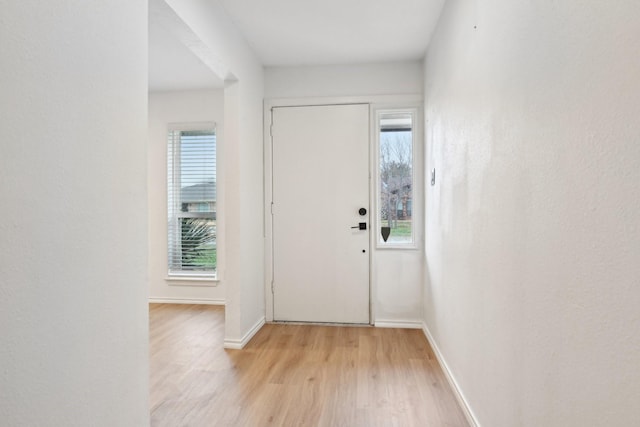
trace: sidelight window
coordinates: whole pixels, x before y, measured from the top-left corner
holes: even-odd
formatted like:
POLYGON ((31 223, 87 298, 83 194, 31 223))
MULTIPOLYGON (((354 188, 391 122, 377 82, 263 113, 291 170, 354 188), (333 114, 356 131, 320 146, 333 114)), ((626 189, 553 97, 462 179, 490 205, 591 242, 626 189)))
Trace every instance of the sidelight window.
POLYGON ((415 163, 414 159, 416 110, 386 110, 377 112, 377 132, 378 186, 377 190, 378 221, 377 240, 380 247, 395 247, 414 246, 415 240, 414 214, 413 210, 415 189, 414 185, 415 163))

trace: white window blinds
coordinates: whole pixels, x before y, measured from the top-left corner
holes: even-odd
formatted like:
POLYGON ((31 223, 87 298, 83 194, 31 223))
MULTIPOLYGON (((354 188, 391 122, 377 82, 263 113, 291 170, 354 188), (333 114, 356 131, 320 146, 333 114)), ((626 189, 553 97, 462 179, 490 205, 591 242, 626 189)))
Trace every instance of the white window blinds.
POLYGON ((217 262, 216 231, 216 203, 217 199, 216 176, 216 142, 215 125, 209 124, 205 126, 171 129, 168 134, 168 258, 168 266, 169 274, 180 275, 215 275, 217 262))

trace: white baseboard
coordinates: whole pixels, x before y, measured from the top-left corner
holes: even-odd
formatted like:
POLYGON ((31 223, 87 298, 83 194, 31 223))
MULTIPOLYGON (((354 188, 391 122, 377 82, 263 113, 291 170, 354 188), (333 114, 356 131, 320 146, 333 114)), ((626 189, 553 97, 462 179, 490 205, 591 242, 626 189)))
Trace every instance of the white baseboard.
POLYGON ((164 298, 150 297, 148 300, 149 303, 168 304, 189 304, 212 305, 225 305, 225 299, 199 299, 177 298, 164 298))
POLYGON ((439 363, 442 368, 446 378, 453 391, 455 396, 459 403, 467 420, 472 427, 480 427, 480 424, 471 409, 462 391, 455 379, 436 343, 427 326, 423 321, 422 326, 423 332, 434 352, 439 363))
POLYGON ((378 319, 380 320, 375 320, 374 325, 375 327, 384 328, 409 329, 422 329, 422 321, 404 320, 398 320, 378 319))
POLYGON ((265 324, 265 317, 261 317, 252 327, 240 340, 230 339, 225 338, 224 343, 224 348, 229 349, 235 349, 239 350, 245 347, 246 345, 253 337, 265 324))

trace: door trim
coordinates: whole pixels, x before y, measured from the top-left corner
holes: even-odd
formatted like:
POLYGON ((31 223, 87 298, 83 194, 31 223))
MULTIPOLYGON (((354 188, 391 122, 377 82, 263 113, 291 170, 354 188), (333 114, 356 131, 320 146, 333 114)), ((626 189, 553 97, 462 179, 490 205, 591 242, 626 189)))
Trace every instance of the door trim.
MULTIPOLYGON (((284 107, 323 106, 353 104, 368 104, 370 125, 369 134, 369 188, 370 212, 373 205, 375 190, 373 183, 372 169, 374 161, 373 139, 371 133, 371 126, 374 120, 374 109, 388 105, 396 105, 400 103, 417 103, 422 101, 422 95, 380 95, 374 96, 321 97, 313 98, 273 98, 264 100, 263 117, 263 133, 264 147, 263 154, 264 176, 263 200, 264 212, 263 218, 265 265, 264 281, 265 285, 265 317, 267 322, 274 322, 274 301, 272 289, 274 268, 273 267, 273 225, 271 212, 272 206, 273 182, 273 165, 271 128, 273 108, 284 107)), ((375 325, 375 281, 373 276, 375 271, 373 264, 374 260, 373 253, 375 245, 375 237, 370 234, 374 227, 369 227, 369 325, 375 325)))

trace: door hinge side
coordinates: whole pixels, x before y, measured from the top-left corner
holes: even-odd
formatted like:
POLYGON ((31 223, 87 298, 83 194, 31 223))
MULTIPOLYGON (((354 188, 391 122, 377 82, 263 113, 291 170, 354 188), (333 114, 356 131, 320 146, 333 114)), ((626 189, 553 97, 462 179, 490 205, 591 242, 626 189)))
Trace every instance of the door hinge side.
POLYGON ((270 135, 272 139, 273 137, 273 123, 271 123, 270 126, 270 135))
POLYGON ((274 204, 275 203, 271 202, 270 206, 270 210, 272 217, 274 213, 274 204))
POLYGON ((272 279, 271 284, 271 291, 273 295, 274 293, 274 282, 272 279))

